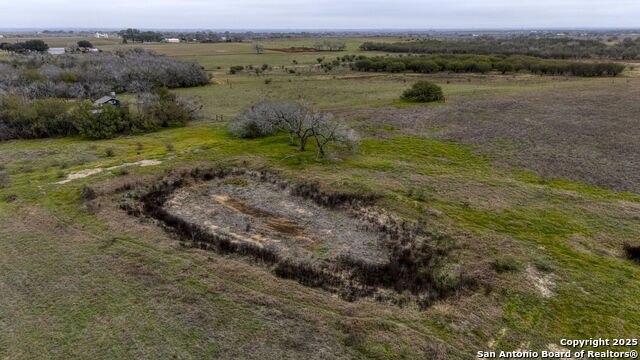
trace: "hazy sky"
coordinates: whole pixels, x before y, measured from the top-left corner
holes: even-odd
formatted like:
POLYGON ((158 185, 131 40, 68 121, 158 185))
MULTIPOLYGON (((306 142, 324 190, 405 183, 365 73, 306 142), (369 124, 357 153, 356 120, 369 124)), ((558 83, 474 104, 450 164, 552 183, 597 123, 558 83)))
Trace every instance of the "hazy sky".
POLYGON ((120 28, 124 27, 157 28, 267 29, 302 28, 312 29, 413 28, 419 29, 442 28, 513 28, 548 27, 640 27, 640 0, 393 0, 388 1, 376 0, 180 0, 0 0, 0 28, 48 28, 63 27, 120 28))

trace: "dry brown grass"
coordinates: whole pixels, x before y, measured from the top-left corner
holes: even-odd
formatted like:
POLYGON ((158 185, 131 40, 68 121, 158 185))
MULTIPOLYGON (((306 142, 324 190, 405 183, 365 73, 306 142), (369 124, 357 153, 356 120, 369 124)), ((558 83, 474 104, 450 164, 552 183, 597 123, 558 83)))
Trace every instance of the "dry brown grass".
POLYGON ((640 84, 637 80, 625 78, 590 82, 571 87, 553 88, 508 95, 497 94, 491 98, 455 99, 447 106, 418 106, 401 109, 390 108, 363 110, 348 112, 348 116, 364 116, 369 118, 363 125, 377 127, 390 125, 400 130, 377 135, 383 136, 423 134, 479 146, 482 152, 494 155, 501 163, 526 167, 545 177, 554 178, 567 178, 615 190, 640 192, 640 101, 640 84))

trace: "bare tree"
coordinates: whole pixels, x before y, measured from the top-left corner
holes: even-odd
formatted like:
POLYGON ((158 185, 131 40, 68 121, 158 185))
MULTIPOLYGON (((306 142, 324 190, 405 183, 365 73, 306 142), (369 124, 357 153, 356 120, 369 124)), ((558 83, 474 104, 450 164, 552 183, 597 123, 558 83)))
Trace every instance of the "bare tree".
POLYGON ((262 54, 264 51, 264 46, 261 44, 257 43, 253 45, 253 47, 254 51, 258 54, 262 54))
POLYGON ((272 135, 279 131, 286 132, 289 136, 290 144, 298 147, 299 152, 305 151, 309 140, 313 138, 318 148, 319 156, 325 156, 327 145, 331 143, 339 143, 354 148, 359 140, 356 133, 346 127, 343 121, 336 118, 330 114, 312 110, 300 104, 293 102, 278 102, 266 101, 257 104, 246 110, 231 124, 230 130, 238 136, 250 138, 272 135))
POLYGON ((345 146, 353 151, 357 149, 360 139, 356 132, 352 129, 347 128, 343 120, 334 117, 330 114, 318 114, 321 120, 317 121, 312 131, 318 150, 318 155, 322 157, 326 156, 326 148, 329 143, 338 143, 345 146))

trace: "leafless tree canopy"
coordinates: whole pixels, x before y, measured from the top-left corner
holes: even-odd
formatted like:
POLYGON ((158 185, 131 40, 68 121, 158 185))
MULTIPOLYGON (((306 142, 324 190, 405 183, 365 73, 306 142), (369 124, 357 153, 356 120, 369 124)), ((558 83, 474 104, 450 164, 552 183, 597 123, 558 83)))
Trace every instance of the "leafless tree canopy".
POLYGON ((278 132, 286 132, 289 136, 291 145, 298 146, 299 151, 305 151, 309 140, 314 139, 320 156, 325 156, 327 145, 331 143, 338 143, 343 144, 353 149, 358 145, 359 138, 353 129, 348 129, 342 120, 335 117, 331 114, 312 110, 300 104, 293 102, 283 102, 265 101, 254 105, 242 113, 230 126, 230 130, 237 136, 248 138, 253 138, 273 135, 278 132))
POLYGON ((54 57, 44 54, 14 55, 0 61, 0 95, 9 92, 31 98, 56 97, 61 98, 94 98, 102 96, 112 91, 135 93, 148 91, 155 87, 164 87, 171 88, 199 86, 208 84, 209 76, 198 64, 181 61, 140 49, 128 49, 107 53, 72 55, 65 55, 54 57))

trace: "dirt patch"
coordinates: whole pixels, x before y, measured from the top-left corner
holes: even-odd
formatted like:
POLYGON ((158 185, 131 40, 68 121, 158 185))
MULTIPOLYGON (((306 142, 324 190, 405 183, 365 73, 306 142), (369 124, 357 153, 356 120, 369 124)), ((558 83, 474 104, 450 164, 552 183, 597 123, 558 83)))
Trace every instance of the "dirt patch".
POLYGON ((423 309, 437 300, 452 296, 477 285, 466 273, 460 271, 446 275, 447 281, 442 278, 449 249, 446 238, 425 232, 422 225, 402 222, 374 207, 375 196, 370 194, 332 192, 322 191, 316 184, 296 183, 282 180, 269 173, 248 171, 244 169, 196 169, 178 176, 173 175, 136 196, 126 196, 121 207, 134 216, 152 218, 196 247, 221 253, 239 255, 270 267, 280 277, 297 280, 301 284, 334 292, 349 300, 366 297, 402 304, 414 299, 423 309))
POLYGON ((531 281, 532 285, 538 290, 543 297, 548 298, 552 297, 554 294, 552 290, 555 285, 555 283, 552 278, 552 275, 546 275, 542 274, 536 270, 534 266, 528 265, 526 272, 528 277, 531 281))
POLYGON ((84 178, 100 173, 104 171, 109 171, 114 170, 120 168, 132 166, 139 166, 144 167, 158 165, 162 163, 161 161, 157 160, 142 160, 137 162, 131 163, 127 163, 119 165, 106 168, 101 168, 87 169, 72 173, 68 175, 66 179, 55 183, 56 184, 65 184, 77 179, 84 178))
POLYGON ((245 241, 264 246, 270 246, 287 257, 304 258, 308 260, 334 258, 347 253, 358 259, 379 263, 389 256, 378 245, 378 234, 363 228, 358 219, 343 211, 332 210, 316 204, 311 200, 293 196, 277 184, 262 181, 248 174, 241 185, 237 185, 238 181, 229 182, 224 179, 215 179, 199 185, 179 189, 169 198, 164 207, 170 214, 186 219, 214 233, 229 235, 239 241, 245 241))

